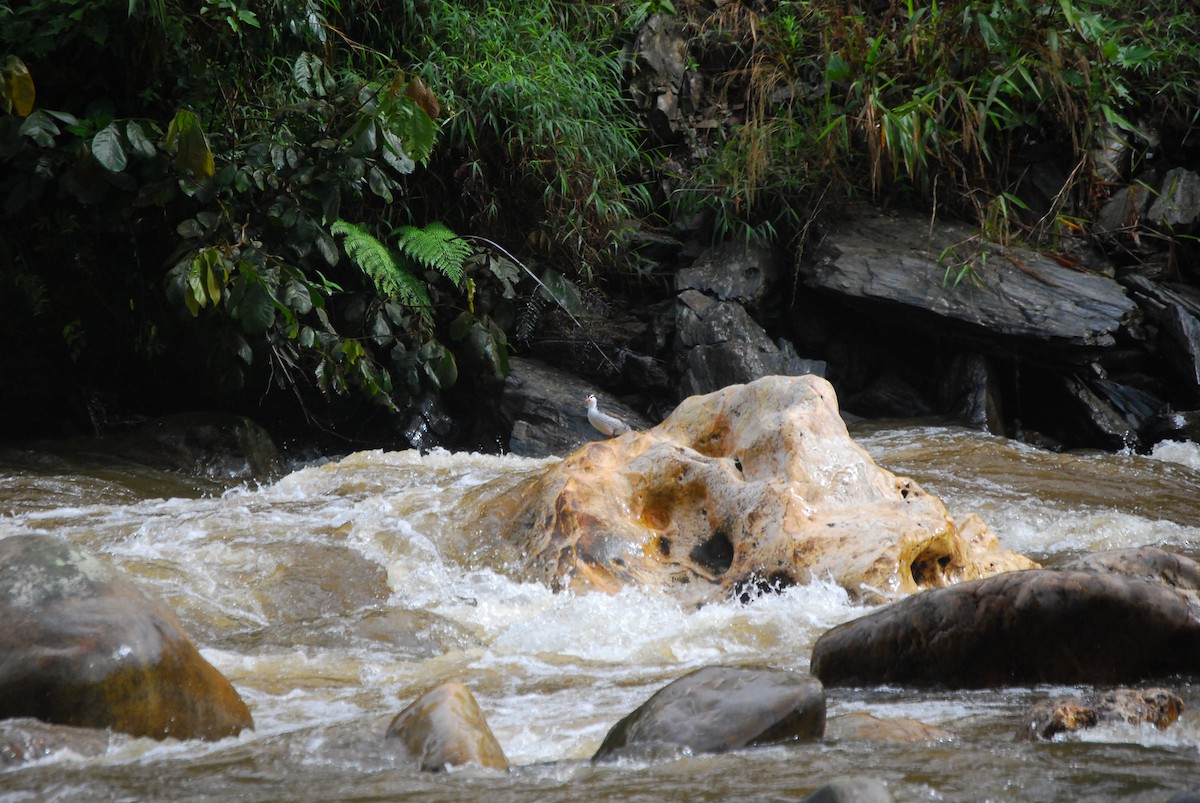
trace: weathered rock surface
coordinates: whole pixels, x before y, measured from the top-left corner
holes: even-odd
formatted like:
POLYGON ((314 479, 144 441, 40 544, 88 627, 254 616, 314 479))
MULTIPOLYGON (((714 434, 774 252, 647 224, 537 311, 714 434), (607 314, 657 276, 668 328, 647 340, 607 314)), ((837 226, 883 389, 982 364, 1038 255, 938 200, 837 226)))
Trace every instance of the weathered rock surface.
POLYGON ((1136 307, 1115 279, 1071 269, 1030 249, 979 242, 970 228, 942 222, 936 227, 913 213, 893 216, 865 214, 851 218, 830 234, 806 279, 810 286, 847 296, 904 305, 987 330, 993 334, 1063 342, 1080 346, 1108 346, 1115 343, 1115 334, 1134 317, 1136 307), (959 282, 947 277, 947 260, 959 264, 974 260, 969 275, 959 282))
POLYGON ((732 384, 742 384, 772 375, 823 374, 824 362, 801 359, 787 341, 773 342, 739 302, 715 299, 696 290, 686 290, 678 296, 677 317, 677 331, 679 342, 679 355, 684 363, 679 387, 683 396, 698 395, 715 391, 732 384))
POLYGON ((815 790, 803 799, 802 803, 894 803, 894 798, 883 781, 877 778, 867 777, 846 777, 832 780, 815 790))
POLYGON ((1041 683, 1088 684, 1119 684, 1179 672, 1194 672, 1200 669, 1200 626, 1185 595, 1154 580, 1078 570, 1036 570, 1006 574, 914 595, 826 632, 814 645, 811 671, 827 686, 890 684, 960 688, 980 688, 1041 683))
POLYGON ((509 763, 470 690, 461 683, 450 681, 421 696, 393 719, 384 738, 401 760, 418 766, 421 770, 435 772, 449 768, 471 765, 507 771, 509 763))
POLYGON ((949 742, 955 740, 955 735, 946 729, 910 718, 879 718, 865 712, 852 712, 828 720, 826 728, 826 738, 835 740, 873 741, 889 743, 949 742))
POLYGON ((1200 602, 1200 563, 1190 558, 1155 547, 1140 547, 1091 553, 1057 567, 1061 570, 1076 570, 1132 577, 1158 583, 1184 594, 1189 599, 1200 602))
POLYGON ((0 721, 0 767, 13 766, 48 757, 57 753, 68 752, 81 757, 97 756, 108 748, 111 737, 111 732, 90 728, 83 728, 52 724, 33 719, 20 718, 0 721))
POLYGON ((1118 689, 1044 701, 1035 705, 1018 731, 1016 739, 1029 741, 1050 740, 1063 733, 1074 732, 1106 723, 1150 724, 1160 730, 1165 730, 1177 720, 1184 709, 1184 702, 1178 694, 1163 688, 1142 689, 1118 689))
POLYGON ((142 592, 114 570, 61 539, 47 536, 13 536, 0 540, 0 718, 27 717, 69 725, 112 729, 137 736, 218 739, 254 727, 249 710, 229 681, 201 656, 165 603, 142 592))
POLYGON ((556 588, 616 590, 628 582, 664 587, 686 600, 705 602, 754 588, 806 583, 815 578, 833 578, 855 596, 876 599, 1036 565, 1024 557, 999 548, 995 535, 973 514, 953 522, 942 503, 912 481, 882 469, 850 437, 839 414, 832 388, 825 380, 811 376, 771 377, 685 400, 667 420, 652 429, 585 446, 501 500, 489 500, 477 518, 481 530, 500 533, 524 555, 526 571, 556 588))
POLYGON ((108 438, 100 444, 125 458, 164 470, 175 470, 211 478, 240 479, 266 479, 281 472, 281 461, 278 449, 270 435, 261 425, 243 416, 229 414, 200 412, 177 414, 154 419, 135 430, 108 438))
POLYGON ((500 416, 506 430, 510 432, 508 451, 519 456, 538 457, 566 454, 589 442, 603 437, 588 423, 584 399, 589 394, 595 394, 602 409, 619 417, 637 429, 646 429, 651 425, 635 411, 586 382, 537 361, 512 357, 500 402, 500 416))
POLYGON ((592 761, 672 756, 686 750, 692 753, 719 753, 751 746, 820 738, 824 733, 826 708, 822 685, 809 676, 781 670, 713 666, 699 669, 667 685, 610 730, 592 761))

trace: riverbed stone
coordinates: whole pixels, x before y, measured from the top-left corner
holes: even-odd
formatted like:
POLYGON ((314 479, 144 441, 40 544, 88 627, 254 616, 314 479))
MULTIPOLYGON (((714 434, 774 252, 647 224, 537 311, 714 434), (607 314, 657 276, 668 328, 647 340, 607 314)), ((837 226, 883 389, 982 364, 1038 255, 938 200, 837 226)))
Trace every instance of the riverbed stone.
POLYGON ((28 718, 17 718, 0 721, 0 768, 14 766, 67 752, 80 757, 90 757, 102 754, 108 749, 112 737, 111 732, 97 729, 58 725, 28 718))
POLYGON ((1107 723, 1149 724, 1160 730, 1165 730, 1177 721, 1184 708, 1184 701, 1178 694, 1165 688, 1135 689, 1122 688, 1042 701, 1034 705, 1018 730, 1017 739, 1023 741, 1044 741, 1053 739, 1061 734, 1075 732, 1107 723))
POLYGON ((1056 567, 1062 570, 1077 570, 1133 577, 1161 584, 1181 593, 1194 602, 1200 603, 1200 563, 1188 557, 1155 547, 1136 547, 1090 553, 1056 567))
POLYGON ((509 769, 508 760, 492 732, 481 709, 470 690, 461 682, 448 682, 424 694, 395 717, 387 729, 385 741, 401 761, 418 766, 422 771, 437 772, 453 767, 474 766, 502 770, 509 769))
POLYGON ((953 733, 941 727, 910 718, 898 717, 881 718, 865 712, 852 712, 828 719, 825 738, 835 740, 870 741, 899 744, 949 742, 957 739, 953 733))
POLYGON ((60 724, 111 729, 136 736, 217 739, 254 727, 250 711, 228 680, 201 656, 166 603, 148 594, 94 556, 55 536, 17 535, 0 540, 0 700, 0 718, 29 717, 60 724))
POLYGON ((1175 673, 1194 673, 1200 666, 1200 627, 1187 596, 1159 582, 1134 577, 1075 570, 1032 570, 1005 574, 913 595, 824 633, 813 645, 811 670, 827 687, 890 684, 955 688, 985 688, 1044 683, 1081 684, 1122 684, 1175 673))
POLYGON ((833 779, 819 787, 801 801, 801 803, 894 803, 895 799, 886 785, 881 779, 867 776, 856 776, 833 779))
POLYGON ((597 762, 625 758, 656 758, 682 754, 720 753, 752 746, 820 738, 824 734, 826 710, 823 686, 810 676, 784 670, 710 666, 690 673, 659 690, 641 706, 618 722, 609 732, 592 759, 597 762))
POLYGON ((1001 547, 992 531, 973 513, 953 521, 942 502, 912 480, 882 469, 848 434, 830 384, 816 375, 795 377, 774 376, 684 400, 666 420, 652 429, 586 445, 501 499, 487 499, 475 517, 479 531, 499 533, 523 555, 523 572, 558 589, 598 589, 614 592, 628 583, 664 588, 686 601, 701 603, 831 577, 855 598, 875 601, 1037 564, 1001 547))

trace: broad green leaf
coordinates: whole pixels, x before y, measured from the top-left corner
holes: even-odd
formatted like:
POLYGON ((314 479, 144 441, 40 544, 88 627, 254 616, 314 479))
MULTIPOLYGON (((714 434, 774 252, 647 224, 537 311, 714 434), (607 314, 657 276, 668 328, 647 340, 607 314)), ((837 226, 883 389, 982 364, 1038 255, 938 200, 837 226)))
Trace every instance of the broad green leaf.
POLYGON ((313 306, 311 292, 304 284, 293 278, 288 280, 281 286, 280 301, 291 310, 298 314, 302 315, 311 311, 313 306))
POLYGON ((246 290, 239 300, 233 311, 234 316, 241 321, 243 331, 249 334, 260 334, 266 332, 271 327, 275 320, 275 304, 271 297, 262 286, 254 281, 246 290))
POLYGON ((27 136, 34 140, 39 145, 46 148, 54 147, 54 138, 62 132, 46 112, 39 110, 32 112, 26 116, 18 131, 20 135, 27 136))
POLYGON ((391 203, 393 199, 389 183, 386 177, 377 167, 372 167, 369 172, 368 177, 368 182, 370 189, 387 203, 391 203))
POLYGON ((176 166, 198 178, 213 176, 214 170, 213 156, 202 127, 196 115, 186 110, 180 110, 171 121, 165 141, 166 147, 175 153, 176 166))
POLYGON ((130 120, 125 124, 125 133, 129 143, 135 153, 142 158, 152 158, 157 154, 157 149, 146 135, 141 125, 135 121, 130 120))
POLYGON ((128 163, 128 160, 121 142, 121 136, 115 123, 111 123, 96 133, 92 140, 91 147, 93 155, 100 164, 111 172, 118 173, 124 170, 128 163))

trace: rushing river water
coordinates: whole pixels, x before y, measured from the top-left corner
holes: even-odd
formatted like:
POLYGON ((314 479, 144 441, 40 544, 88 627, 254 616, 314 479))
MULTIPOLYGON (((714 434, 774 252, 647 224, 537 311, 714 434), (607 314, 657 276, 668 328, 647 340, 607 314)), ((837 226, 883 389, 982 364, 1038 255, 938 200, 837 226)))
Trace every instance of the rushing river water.
MULTIPOLYGON (((446 453, 368 452, 303 467, 267 485, 234 487, 89 457, 0 450, 0 534, 56 533, 101 556, 170 603, 206 658, 233 682, 253 712, 257 730, 214 743, 115 738, 105 753, 88 759, 66 753, 0 772, 0 801, 182 800, 301 801, 358 800, 796 800, 837 776, 873 776, 883 780, 898 801, 1161 801, 1200 784, 1200 687, 1188 680, 1165 681, 1189 706, 1174 728, 1102 727, 1062 742, 1034 744, 1013 741, 1022 714, 1036 701, 1082 689, 1044 687, 949 693, 888 688, 827 691, 829 719, 863 711, 882 718, 912 718, 946 729, 954 738, 914 743, 881 743, 844 738, 678 760, 592 766, 588 760, 612 725, 667 682, 709 663, 807 670, 812 644, 827 628, 867 612, 831 583, 801 586, 745 604, 732 601, 693 610, 648 589, 616 594, 558 594, 512 577, 491 533, 472 531, 461 510, 504 492, 550 463, 545 460, 446 453), (514 768, 509 774, 474 769, 427 775, 395 764, 381 741, 389 720, 418 695, 450 679, 470 686, 514 768)), ((1192 444, 1162 444, 1154 455, 1054 454, 949 426, 904 423, 851 429, 880 464, 915 479, 943 499, 956 517, 975 510, 997 531, 1001 544, 1049 565, 1090 551, 1152 544, 1200 558, 1200 451, 1192 444)))

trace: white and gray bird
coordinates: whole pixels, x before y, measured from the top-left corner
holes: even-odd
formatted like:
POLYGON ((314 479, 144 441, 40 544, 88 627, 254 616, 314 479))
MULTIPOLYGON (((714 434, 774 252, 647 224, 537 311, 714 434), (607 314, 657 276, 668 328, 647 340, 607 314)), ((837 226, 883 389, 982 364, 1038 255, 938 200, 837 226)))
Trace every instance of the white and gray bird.
POLYGON ((588 420, 595 429, 610 438, 630 431, 630 427, 623 421, 598 409, 596 397, 589 394, 586 398, 588 420))

